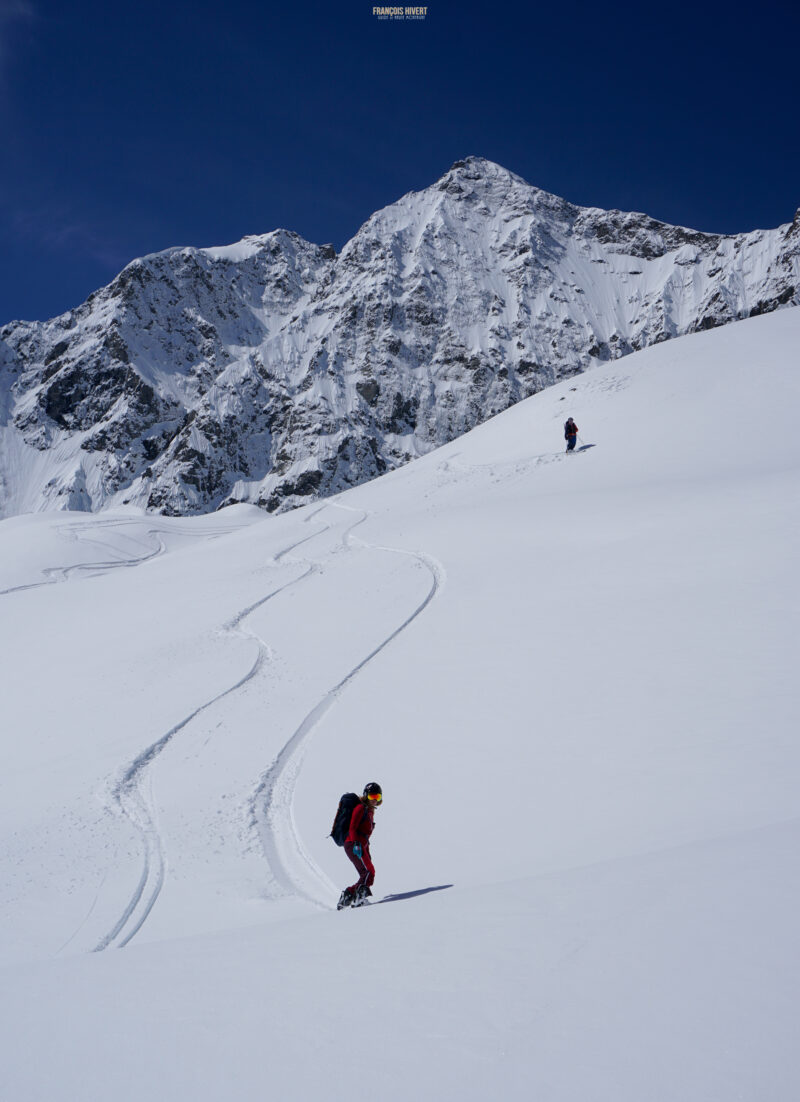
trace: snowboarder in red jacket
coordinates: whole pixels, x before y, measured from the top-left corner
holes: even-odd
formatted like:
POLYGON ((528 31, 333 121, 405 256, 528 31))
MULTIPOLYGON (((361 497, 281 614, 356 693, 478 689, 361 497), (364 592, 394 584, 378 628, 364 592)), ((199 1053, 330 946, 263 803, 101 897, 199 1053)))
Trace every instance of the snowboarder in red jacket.
POLYGON ((362 906, 372 894, 371 889, 375 876, 375 870, 371 860, 369 840, 374 828, 374 809, 382 804, 382 793, 381 786, 375 782, 370 782, 364 789, 361 800, 355 806, 352 812, 348 834, 344 844, 345 851, 359 874, 357 882, 343 891, 339 901, 339 909, 348 906, 362 906))

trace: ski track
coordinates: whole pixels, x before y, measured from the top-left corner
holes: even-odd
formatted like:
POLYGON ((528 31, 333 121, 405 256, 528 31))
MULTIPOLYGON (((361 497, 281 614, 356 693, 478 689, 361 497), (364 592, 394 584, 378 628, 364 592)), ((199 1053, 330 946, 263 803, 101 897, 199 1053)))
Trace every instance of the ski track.
POLYGON ((495 481, 504 480, 513 475, 526 476, 539 467, 562 461, 569 454, 579 454, 596 446, 595 444, 582 444, 569 453, 563 448, 556 452, 548 452, 505 462, 480 463, 465 465, 455 461, 460 452, 455 453, 440 464, 439 468, 445 476, 449 476, 454 481, 465 475, 485 476, 495 481))
MULTIPOLYGON (((152 780, 149 768, 168 745, 200 714, 240 689, 255 677, 268 659, 269 649, 264 641, 241 627, 246 618, 274 597, 309 577, 317 567, 309 562, 306 570, 300 577, 291 579, 244 609, 220 628, 220 635, 236 635, 254 640, 258 647, 257 657, 248 672, 234 684, 196 708, 130 762, 111 789, 110 802, 113 809, 130 822, 141 838, 143 853, 143 866, 139 881, 130 900, 115 924, 95 946, 94 951, 99 952, 111 947, 125 948, 141 929, 151 912, 163 887, 167 865, 166 852, 160 831, 152 793, 152 780)), ((274 556, 273 560, 276 564, 301 545, 323 534, 331 527, 327 526, 297 541, 274 556)), ((305 521, 310 522, 322 510, 318 510, 305 521)))
MULTIPOLYGON (((41 588, 41 587, 67 581, 74 575, 82 573, 88 576, 98 576, 116 569, 136 567, 161 555, 166 551, 166 546, 157 529, 150 529, 146 534, 155 538, 157 542, 156 548, 141 556, 131 558, 78 564, 68 567, 45 567, 42 572, 45 576, 45 580, 11 587, 0 591, 0 596, 41 588)), ((90 541, 88 537, 65 528, 58 531, 68 531, 71 539, 90 541)))
POLYGON ((293 816, 293 801, 296 782, 313 732, 344 691, 366 667, 421 615, 440 591, 446 579, 446 573, 441 563, 425 553, 375 545, 354 538, 351 533, 369 518, 369 513, 330 500, 328 506, 361 515, 343 532, 342 545, 346 549, 357 543, 366 549, 408 556, 423 564, 432 577, 430 589, 418 606, 365 657, 346 674, 307 714, 262 777, 251 799, 251 822, 259 834, 269 869, 276 882, 289 894, 299 895, 319 907, 328 909, 327 897, 336 890, 302 844, 293 816), (301 875, 293 865, 293 856, 299 856, 304 867, 301 875))
MULTIPOLYGON (((308 524, 330 506, 357 515, 342 534, 341 545, 346 551, 357 544, 365 549, 408 556, 423 564, 432 577, 429 591, 413 611, 337 683, 307 714, 260 779, 249 803, 250 822, 259 837, 270 874, 283 895, 298 895, 317 906, 327 908, 324 898, 335 890, 303 845, 296 828, 292 808, 295 784, 312 734, 333 704, 366 666, 416 620, 438 593, 446 578, 442 565, 424 553, 374 545, 355 538, 352 532, 369 518, 369 513, 330 501, 306 518, 308 524), (298 856, 303 870, 298 872, 298 856)), ((305 566, 303 573, 278 587, 245 608, 219 629, 219 635, 252 638, 259 651, 247 672, 233 684, 194 709, 127 764, 111 786, 107 801, 114 814, 130 822, 142 845, 142 868, 136 888, 114 924, 94 946, 93 952, 126 947, 142 929, 154 907, 165 883, 167 856, 153 796, 151 767, 165 748, 203 712, 244 687, 257 676, 271 655, 265 640, 243 627, 247 618, 273 598, 319 571, 319 564, 298 557, 297 564, 305 566)), ((146 534, 157 538, 158 546, 143 556, 127 560, 107 561, 46 570, 47 580, 2 591, 7 593, 65 581, 76 572, 94 573, 138 565, 166 552, 166 546, 156 528, 146 534)), ((289 559, 296 549, 331 530, 332 522, 291 544, 272 557, 275 564, 289 559)), ((64 945, 71 944, 96 907, 96 899, 83 921, 64 945)), ((106 521, 96 527, 111 527, 135 522, 106 521)), ((71 538, 80 539, 83 535, 67 528, 71 538)))
MULTIPOLYGON (((44 580, 7 588, 0 591, 0 597, 14 593, 40 588, 49 585, 67 581, 74 575, 99 576, 113 570, 136 567, 165 553, 166 545, 161 537, 162 533, 169 534, 169 529, 150 528, 143 534, 147 537, 152 537, 156 540, 157 546, 143 555, 134 557, 78 564, 68 567, 49 567, 42 570, 44 580)), ((139 523, 138 519, 112 519, 97 521, 88 526, 87 534, 77 529, 77 525, 63 525, 56 529, 71 541, 101 544, 99 540, 93 539, 93 533, 102 528, 121 528, 135 526, 139 523)), ((197 532, 192 534, 204 536, 209 540, 238 529, 234 527, 229 528, 216 528, 209 532, 197 532)))
MULTIPOLYGON (((149 882, 153 880, 152 870, 154 865, 157 890, 149 894, 143 917, 134 930, 126 935, 120 944, 127 944, 149 913, 163 882, 164 868, 163 854, 160 845, 154 844, 152 824, 153 820, 146 803, 135 789, 135 777, 177 732, 212 702, 208 702, 179 724, 130 765, 114 789, 113 798, 143 838, 145 849, 145 867, 133 898, 113 930, 96 946, 95 951, 106 948, 122 930, 143 897, 149 882)), ((143 555, 78 564, 68 567, 43 568, 44 580, 0 590, 0 597, 67 581, 74 575, 99 576, 117 569, 135 568, 164 554, 168 550, 160 532, 168 535, 169 529, 150 528, 143 534, 147 538, 155 538, 156 546, 143 555)), ((85 533, 75 525, 62 525, 56 530, 72 541, 102 544, 94 535, 99 529, 138 526, 138 518, 97 520, 91 523, 85 533)), ((107 871, 85 917, 57 952, 56 957, 71 944, 88 921, 96 906, 108 875, 107 871)), ((210 532, 194 533, 212 540, 225 533, 238 530, 238 526, 227 528, 215 528, 210 532)), ((254 666, 241 682, 227 691, 232 692, 256 673, 262 659, 261 653, 254 666)), ((236 629, 239 621, 262 602, 243 612, 231 628, 236 629)))

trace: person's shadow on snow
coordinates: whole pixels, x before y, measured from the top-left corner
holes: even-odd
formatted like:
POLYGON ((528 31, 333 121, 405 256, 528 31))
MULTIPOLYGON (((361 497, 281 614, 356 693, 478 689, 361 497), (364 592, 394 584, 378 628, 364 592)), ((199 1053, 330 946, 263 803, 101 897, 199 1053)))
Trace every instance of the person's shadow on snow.
POLYGON ((454 886, 451 883, 446 885, 434 886, 409 892, 390 895, 384 897, 375 903, 381 903, 405 900, 413 898, 437 891, 445 890, 454 886))

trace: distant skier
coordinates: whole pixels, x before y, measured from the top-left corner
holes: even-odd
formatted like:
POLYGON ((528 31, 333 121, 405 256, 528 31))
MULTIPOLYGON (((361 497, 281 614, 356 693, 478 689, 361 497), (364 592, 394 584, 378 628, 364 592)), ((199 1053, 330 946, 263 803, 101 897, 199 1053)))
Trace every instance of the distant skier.
POLYGON ((338 910, 351 905, 357 907, 364 904, 372 894, 371 889, 375 876, 375 869, 371 860, 369 840, 374 828, 374 809, 382 804, 382 793, 381 786, 375 782, 370 782, 364 789, 362 796, 353 809, 346 839, 344 843, 345 851, 359 874, 357 882, 343 891, 338 904, 338 910))
POLYGON ((569 417, 564 426, 564 433, 567 444, 566 451, 569 452, 575 449, 579 429, 571 416, 569 417))

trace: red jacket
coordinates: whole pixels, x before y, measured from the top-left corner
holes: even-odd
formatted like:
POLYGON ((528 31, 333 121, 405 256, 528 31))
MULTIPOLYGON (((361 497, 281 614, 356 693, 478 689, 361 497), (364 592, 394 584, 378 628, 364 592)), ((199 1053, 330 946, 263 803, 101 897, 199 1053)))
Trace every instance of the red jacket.
POLYGON ((374 827, 374 808, 365 806, 361 801, 355 807, 352 814, 346 843, 367 844, 374 827))

